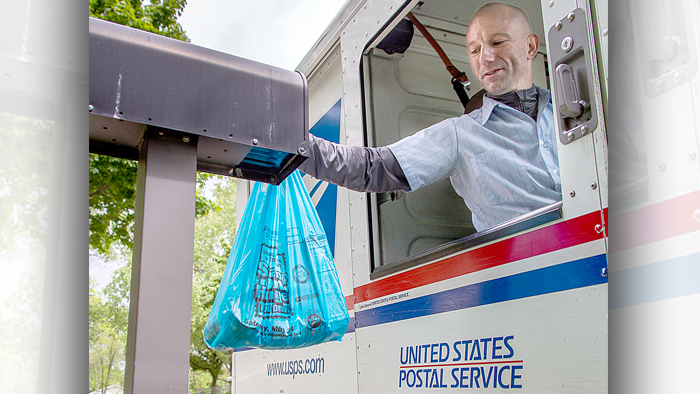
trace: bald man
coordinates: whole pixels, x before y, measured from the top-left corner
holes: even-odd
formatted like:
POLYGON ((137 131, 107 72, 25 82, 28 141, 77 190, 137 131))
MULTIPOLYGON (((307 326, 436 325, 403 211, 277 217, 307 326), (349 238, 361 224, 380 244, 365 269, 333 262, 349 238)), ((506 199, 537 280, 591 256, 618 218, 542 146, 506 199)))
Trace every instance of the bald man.
POLYGON ((533 85, 531 65, 539 47, 539 38, 532 32, 526 14, 519 8, 499 3, 490 3, 480 8, 473 16, 467 30, 466 43, 472 71, 486 92, 481 108, 461 117, 447 119, 388 146, 376 148, 354 147, 332 143, 310 135, 310 158, 300 166, 301 170, 317 178, 357 191, 380 192, 399 190, 412 191, 449 177, 455 190, 461 196, 472 213, 472 221, 478 232, 510 219, 561 200, 561 189, 552 106, 548 91, 533 85))
POLYGON ((527 17, 521 9, 508 5, 497 3, 491 3, 480 8, 473 17, 468 27, 466 39, 467 49, 472 70, 477 79, 485 90, 491 95, 501 95, 519 90, 533 87, 531 62, 536 55, 539 47, 539 37, 530 31, 530 26, 527 17))

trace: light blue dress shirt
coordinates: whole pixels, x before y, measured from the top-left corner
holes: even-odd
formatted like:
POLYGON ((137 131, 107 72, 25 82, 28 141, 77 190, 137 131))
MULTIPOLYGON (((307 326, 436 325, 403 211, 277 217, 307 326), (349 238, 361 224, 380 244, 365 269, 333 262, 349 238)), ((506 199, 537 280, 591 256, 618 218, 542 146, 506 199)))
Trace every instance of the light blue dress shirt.
POLYGON ((449 177, 456 192, 461 196, 472 213, 472 220, 476 229, 480 231, 515 217, 561 200, 561 185, 553 109, 547 90, 538 87, 538 114, 536 122, 529 116, 511 107, 484 96, 482 108, 462 117, 447 119, 389 146, 405 174, 412 191, 449 177))

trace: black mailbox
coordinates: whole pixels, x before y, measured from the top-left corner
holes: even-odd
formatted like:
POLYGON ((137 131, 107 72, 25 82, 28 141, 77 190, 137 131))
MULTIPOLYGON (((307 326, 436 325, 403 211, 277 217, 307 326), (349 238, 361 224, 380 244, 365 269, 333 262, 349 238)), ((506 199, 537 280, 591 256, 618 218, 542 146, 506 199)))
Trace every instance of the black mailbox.
POLYGON ((138 158, 139 145, 147 132, 197 142, 197 169, 201 171, 278 184, 307 158, 308 122, 308 91, 305 77, 301 73, 285 70, 204 48, 188 43, 90 17, 89 25, 90 61, 89 76, 90 152, 134 159, 138 158))

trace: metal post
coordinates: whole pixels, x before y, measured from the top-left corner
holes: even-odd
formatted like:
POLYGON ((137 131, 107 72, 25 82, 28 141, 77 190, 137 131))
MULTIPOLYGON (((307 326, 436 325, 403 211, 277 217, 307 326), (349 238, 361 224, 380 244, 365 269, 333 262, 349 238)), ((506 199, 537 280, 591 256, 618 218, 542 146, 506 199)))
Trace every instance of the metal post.
POLYGON ((136 217, 129 319, 126 360, 125 393, 187 393, 188 386, 194 232, 196 177, 196 153, 197 137, 189 137, 167 130, 162 131, 148 130, 139 153, 139 162, 137 186, 136 217))

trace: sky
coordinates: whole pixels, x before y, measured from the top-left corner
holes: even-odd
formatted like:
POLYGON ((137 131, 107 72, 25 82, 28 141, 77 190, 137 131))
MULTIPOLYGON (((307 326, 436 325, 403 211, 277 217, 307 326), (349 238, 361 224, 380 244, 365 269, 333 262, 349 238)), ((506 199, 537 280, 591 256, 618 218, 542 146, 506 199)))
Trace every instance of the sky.
POLYGON ((343 6, 346 0, 272 0, 254 1, 228 0, 189 0, 179 21, 194 44, 293 71, 343 6))

